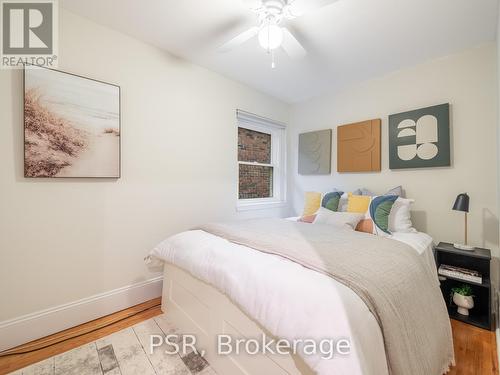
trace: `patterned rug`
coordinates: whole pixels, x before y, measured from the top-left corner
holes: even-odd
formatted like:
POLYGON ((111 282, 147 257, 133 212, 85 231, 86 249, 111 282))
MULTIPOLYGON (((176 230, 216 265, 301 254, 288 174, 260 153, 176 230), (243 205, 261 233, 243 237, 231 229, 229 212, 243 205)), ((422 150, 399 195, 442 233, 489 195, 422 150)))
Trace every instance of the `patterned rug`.
POLYGON ((175 354, 165 354, 166 345, 156 347, 151 355, 149 348, 150 342, 150 335, 157 335, 180 334, 165 315, 160 315, 119 332, 53 357, 12 373, 16 375, 139 375, 188 375, 192 374, 201 375, 217 375, 204 358, 193 351, 182 356, 175 354))

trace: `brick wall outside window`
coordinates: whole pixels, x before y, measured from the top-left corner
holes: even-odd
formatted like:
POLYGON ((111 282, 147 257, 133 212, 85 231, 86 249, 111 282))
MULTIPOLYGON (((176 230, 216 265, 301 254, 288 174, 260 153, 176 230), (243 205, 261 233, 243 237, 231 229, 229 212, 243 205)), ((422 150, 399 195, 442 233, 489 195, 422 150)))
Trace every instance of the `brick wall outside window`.
MULTIPOLYGON (((239 199, 265 198, 273 197, 273 167, 257 165, 239 164, 239 199)), ((238 127, 238 161, 243 162, 254 162, 264 164, 271 164, 271 135, 252 130, 238 127)))
POLYGON ((271 135, 239 127, 238 130, 238 161, 251 162, 256 162, 264 164, 271 164, 271 135))
POLYGON ((273 169, 272 167, 253 165, 249 165, 241 164, 239 171, 239 199, 266 198, 272 197, 272 189, 273 169))

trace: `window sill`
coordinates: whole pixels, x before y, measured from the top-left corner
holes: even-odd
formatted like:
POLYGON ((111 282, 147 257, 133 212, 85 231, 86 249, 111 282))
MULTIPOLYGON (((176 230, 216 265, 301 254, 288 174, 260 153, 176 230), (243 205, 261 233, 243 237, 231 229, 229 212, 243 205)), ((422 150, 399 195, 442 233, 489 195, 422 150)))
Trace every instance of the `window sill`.
POLYGON ((247 201, 241 200, 243 201, 238 201, 237 206, 237 211, 244 211, 264 209, 269 209, 285 207, 288 202, 279 200, 257 201, 253 201, 251 200, 247 201))

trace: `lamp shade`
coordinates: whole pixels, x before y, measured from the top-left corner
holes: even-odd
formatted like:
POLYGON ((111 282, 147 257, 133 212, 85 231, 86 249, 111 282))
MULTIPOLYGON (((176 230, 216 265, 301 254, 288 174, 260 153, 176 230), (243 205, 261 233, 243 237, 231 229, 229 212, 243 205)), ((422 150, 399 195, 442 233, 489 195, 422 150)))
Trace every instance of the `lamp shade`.
POLYGON ((457 196, 457 197, 454 204, 453 209, 454 210, 458 211, 469 212, 469 197, 467 193, 462 193, 457 196))

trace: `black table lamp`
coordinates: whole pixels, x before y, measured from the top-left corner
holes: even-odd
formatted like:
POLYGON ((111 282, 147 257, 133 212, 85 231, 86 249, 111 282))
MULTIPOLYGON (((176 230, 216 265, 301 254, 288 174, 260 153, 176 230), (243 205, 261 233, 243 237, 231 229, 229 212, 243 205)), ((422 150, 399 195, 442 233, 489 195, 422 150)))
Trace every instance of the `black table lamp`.
POLYGON ((454 244, 454 247, 463 250, 473 251, 476 248, 467 244, 468 240, 467 235, 468 228, 467 227, 467 215, 469 211, 469 197, 466 193, 462 193, 457 196, 452 210, 461 211, 465 213, 465 244, 454 244))

